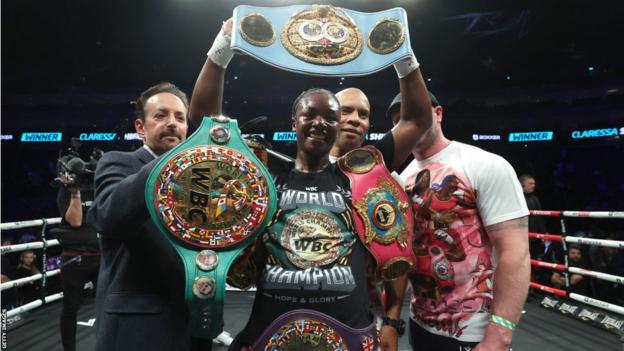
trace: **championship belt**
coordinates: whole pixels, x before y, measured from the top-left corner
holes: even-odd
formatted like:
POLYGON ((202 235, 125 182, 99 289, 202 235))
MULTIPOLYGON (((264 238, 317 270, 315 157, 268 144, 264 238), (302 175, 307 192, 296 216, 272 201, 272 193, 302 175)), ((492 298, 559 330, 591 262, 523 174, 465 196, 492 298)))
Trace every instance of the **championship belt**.
POLYGON ((258 7, 242 5, 234 8, 232 48, 239 50, 263 62, 285 70, 313 75, 330 76, 351 76, 366 75, 379 71, 412 54, 405 10, 400 7, 373 13, 364 13, 328 5, 298 5, 282 7, 258 7))
POLYGON ((408 196, 399 184, 390 174, 386 168, 381 153, 375 148, 371 146, 365 146, 351 151, 338 160, 338 165, 345 175, 349 178, 351 185, 354 219, 360 238, 377 262, 377 276, 387 281, 399 278, 410 270, 412 266, 413 211, 410 205, 408 196))
POLYGON ((375 320, 368 327, 361 329, 355 329, 347 326, 335 319, 318 311, 303 309, 288 311, 279 317, 265 330, 252 347, 251 351, 298 351, 302 350, 311 351, 323 351, 327 350, 338 351, 372 351, 378 348, 376 324, 375 320))
POLYGON ((145 193, 150 215, 159 229, 176 250, 181 258, 185 268, 186 283, 185 298, 190 314, 191 336, 211 339, 221 333, 223 324, 223 301, 228 270, 233 261, 245 247, 249 245, 267 224, 276 208, 276 190, 268 171, 242 140, 236 121, 223 116, 205 117, 199 129, 187 140, 164 155, 154 168, 148 179, 145 193))

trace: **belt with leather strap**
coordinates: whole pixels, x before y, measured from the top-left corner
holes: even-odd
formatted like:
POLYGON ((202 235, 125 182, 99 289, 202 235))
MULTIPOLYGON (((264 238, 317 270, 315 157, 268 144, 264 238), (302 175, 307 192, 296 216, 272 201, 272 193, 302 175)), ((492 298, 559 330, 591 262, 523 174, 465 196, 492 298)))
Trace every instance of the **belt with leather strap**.
POLYGON ((223 299, 225 294, 226 278, 229 267, 242 250, 251 243, 271 219, 276 207, 276 191, 270 175, 262 163, 243 141, 236 121, 223 116, 205 117, 197 131, 184 142, 171 150, 161 158, 148 178, 145 195, 150 215, 160 230, 177 251, 185 267, 186 284, 185 299, 189 308, 191 333, 195 337, 212 339, 222 332, 223 325, 223 299))
POLYGON ((377 350, 378 345, 376 325, 375 320, 368 326, 361 329, 352 328, 329 316, 317 311, 305 309, 296 309, 283 314, 272 322, 264 331, 251 348, 252 351, 310 350, 329 350, 336 351, 359 350, 368 351, 377 350))
POLYGON ((351 151, 338 160, 338 164, 343 173, 349 178, 351 186, 354 220, 360 238, 375 259, 377 264, 376 276, 386 281, 395 279, 407 273, 413 265, 412 252, 413 225, 414 221, 413 212, 408 196, 386 168, 380 151, 371 146, 365 146, 351 151))

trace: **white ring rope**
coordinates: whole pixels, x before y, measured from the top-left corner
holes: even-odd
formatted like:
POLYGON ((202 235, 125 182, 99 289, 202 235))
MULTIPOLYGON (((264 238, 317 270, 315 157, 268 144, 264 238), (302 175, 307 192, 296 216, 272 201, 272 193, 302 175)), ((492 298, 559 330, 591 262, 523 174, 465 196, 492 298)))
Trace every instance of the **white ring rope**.
POLYGON ((0 291, 2 291, 29 283, 38 280, 42 279, 45 274, 46 277, 50 277, 60 273, 60 269, 55 269, 47 272, 35 274, 30 276, 14 280, 0 284, 0 291))
POLYGON ((567 242, 581 244, 596 246, 611 247, 617 248, 624 249, 624 241, 609 240, 603 239, 586 238, 582 237, 565 236, 565 241, 567 242))
POLYGON ((560 264, 531 259, 531 265, 534 266, 543 267, 559 271, 573 273, 593 277, 597 279, 604 280, 621 284, 624 284, 624 277, 609 274, 576 267, 567 267, 563 264, 560 264))
POLYGON ((620 284, 624 284, 624 277, 609 274, 595 271, 588 270, 576 267, 568 267, 568 272, 587 276, 602 280, 604 280, 620 284))
POLYGON ((57 224, 61 223, 61 217, 45 219, 21 221, 14 222, 0 223, 0 230, 11 230, 24 228, 29 227, 43 226, 46 222, 48 225, 53 224, 57 224))
POLYGON ((574 293, 569 293, 569 298, 578 301, 600 308, 614 312, 624 315, 624 307, 606 302, 585 296, 574 293))
POLYGON ((6 315, 7 319, 23 312, 29 311, 42 305, 45 303, 49 303, 63 298, 63 292, 57 293, 52 295, 46 296, 43 300, 39 299, 18 307, 11 310, 7 311, 6 315))
POLYGON ((559 217, 570 217, 593 218, 615 218, 624 219, 624 211, 563 211, 541 210, 531 210, 530 213, 532 215, 544 216, 559 217))
MULTIPOLYGON (((624 284, 624 277, 609 274, 575 267, 570 267, 567 258, 567 247, 566 243, 574 243, 594 246, 609 247, 624 249, 624 241, 567 236, 565 224, 563 218, 561 218, 561 235, 529 233, 529 237, 533 239, 545 239, 557 241, 562 241, 565 258, 564 264, 544 262, 532 259, 532 265, 544 267, 570 273, 583 275, 620 284, 624 284)), ((570 292, 569 276, 566 273, 566 281, 565 290, 558 289, 533 282, 529 286, 561 296, 566 296, 571 299, 596 307, 620 314, 624 315, 624 307, 582 295, 570 292)), ((539 210, 531 210, 530 215, 557 217, 596 218, 611 218, 624 219, 624 211, 561 211, 539 210)))
MULTIPOLYGON (((531 210, 531 215, 559 217, 602 218, 617 218, 624 219, 624 211, 565 211, 531 210)), ((61 217, 55 218, 0 223, 0 230, 10 230, 61 223, 61 217)), ((610 247, 624 249, 624 241, 563 236, 565 242, 597 246, 610 247)), ((59 245, 59 241, 55 239, 0 247, 1 254, 32 249, 39 249, 59 245)), ((573 293, 568 293, 570 298, 590 305, 609 310, 624 315, 624 307, 612 304, 585 296, 573 293)), ((18 307, 7 312, 7 317, 11 317, 17 314, 34 309, 44 304, 63 298, 63 293, 58 293, 31 302, 25 305, 18 307)), ((566 267, 568 272, 584 275, 624 285, 624 277, 573 267, 566 267)), ((0 291, 23 285, 33 281, 59 274, 61 269, 57 269, 50 271, 0 284, 0 291)), ((239 290, 228 286, 228 290, 239 290)))
POLYGON ((55 246, 60 244, 56 238, 52 240, 48 240, 35 242, 5 246, 0 247, 0 251, 2 254, 27 250, 30 249, 39 249, 45 247, 55 246))
POLYGON ((617 218, 621 219, 624 218, 624 211, 562 211, 562 217, 577 217, 598 218, 617 218))

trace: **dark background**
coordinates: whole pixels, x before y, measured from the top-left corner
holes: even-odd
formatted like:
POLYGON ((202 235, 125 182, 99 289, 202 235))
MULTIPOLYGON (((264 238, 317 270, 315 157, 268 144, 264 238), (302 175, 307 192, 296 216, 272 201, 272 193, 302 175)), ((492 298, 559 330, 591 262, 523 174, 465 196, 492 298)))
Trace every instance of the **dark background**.
MULTIPOLYGON (((624 127, 624 53, 621 36, 624 31, 624 5, 618 1, 430 1, 352 1, 331 1, 335 5, 361 11, 377 11, 399 6, 407 9, 412 46, 430 90, 436 94, 444 108, 444 130, 449 138, 473 144, 506 157, 518 173, 531 172, 538 181, 537 193, 546 209, 587 210, 624 210, 624 180, 621 175, 624 151, 624 137, 572 140, 571 130, 624 127), (552 142, 507 143, 508 132, 552 130, 555 136, 552 142), (472 134, 501 134, 502 141, 472 141, 472 134)), ((54 199, 57 190, 48 185, 56 174, 56 158, 68 147, 70 138, 84 132, 133 132, 132 102, 144 88, 161 81, 172 81, 190 95, 206 53, 222 23, 241 2, 221 0, 79 1, 48 1, 2 1, 2 134, 15 138, 1 142, 2 202, 2 222, 58 216, 54 199), (62 143, 23 143, 19 141, 22 132, 63 131, 62 143)), ((271 120, 248 131, 272 136, 273 131, 289 131, 290 104, 303 89, 318 86, 335 91, 354 85, 364 90, 372 104, 372 132, 385 132, 391 125, 385 117, 386 107, 399 88, 393 68, 365 77, 339 79, 304 76, 277 70, 244 56, 236 56, 227 70, 224 112, 242 122, 263 114, 271 120)), ((139 143, 120 140, 106 143, 83 142, 81 153, 88 155, 94 146, 107 150, 137 148, 139 143)), ((297 3, 329 3, 325 1, 245 1, 249 5, 281 6, 297 3)), ((621 221, 605 220, 599 226, 610 232, 622 231, 621 221)), ((277 149, 293 155, 294 144, 274 143, 277 149)), ((572 230, 583 229, 592 222, 572 223, 572 230)), ((550 231, 558 231, 558 222, 553 222, 550 231)))

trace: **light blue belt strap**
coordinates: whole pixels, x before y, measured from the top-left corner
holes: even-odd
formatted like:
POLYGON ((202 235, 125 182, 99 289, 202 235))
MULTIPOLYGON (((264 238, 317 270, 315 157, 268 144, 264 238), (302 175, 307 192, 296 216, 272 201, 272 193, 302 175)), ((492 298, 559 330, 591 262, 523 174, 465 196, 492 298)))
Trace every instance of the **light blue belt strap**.
POLYGON ((297 73, 325 76, 351 76, 366 75, 379 71, 412 54, 405 9, 398 8, 372 13, 365 13, 324 5, 297 5, 282 7, 259 7, 242 5, 235 8, 232 47, 272 66, 297 73))

